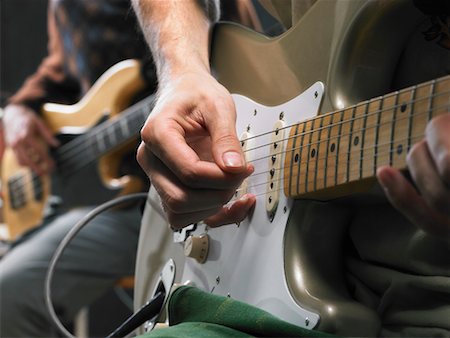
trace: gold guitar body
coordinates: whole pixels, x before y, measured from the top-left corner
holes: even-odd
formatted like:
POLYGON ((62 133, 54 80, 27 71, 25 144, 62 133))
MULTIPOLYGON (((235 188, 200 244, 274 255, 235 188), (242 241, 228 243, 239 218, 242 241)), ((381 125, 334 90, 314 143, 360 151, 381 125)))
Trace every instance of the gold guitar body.
MULTIPOLYGON (((403 59, 407 57, 420 59, 419 55, 407 55, 406 47, 413 32, 420 30, 427 19, 409 0, 387 1, 345 0, 336 1, 318 0, 306 15, 291 29, 278 37, 270 38, 234 24, 218 24, 213 35, 211 56, 214 75, 232 94, 239 94, 265 106, 280 105, 298 96, 319 80, 325 84, 325 91, 319 114, 341 109, 388 92, 439 77, 444 74, 428 74, 413 72, 401 80, 394 80, 402 71, 403 59)), ((307 209, 315 207, 301 201, 295 201, 281 242, 272 244, 283 249, 284 283, 272 287, 276 290, 287 288, 292 300, 301 307, 317 314, 320 318, 315 328, 345 336, 369 336, 378 334, 381 322, 374 310, 357 302, 350 297, 345 281, 343 267, 344 236, 348 221, 345 212, 329 226, 320 222, 327 215, 317 216, 317 226, 302 227, 307 209)), ((176 280, 181 282, 188 265, 196 266, 190 270, 198 273, 199 284, 203 283, 202 277, 209 276, 208 266, 218 267, 226 258, 213 257, 204 264, 193 262, 191 258, 184 258, 182 246, 172 240, 172 234, 160 213, 153 212, 158 206, 158 198, 152 191, 142 223, 136 271, 135 308, 139 308, 150 299, 162 267, 168 258, 174 258, 176 265, 176 280)), ((247 260, 250 271, 259 271, 251 259, 262 252, 256 244, 250 259, 242 255, 222 268, 224 284, 233 276, 234 267, 247 260)), ((247 289, 248 299, 262 285, 246 285, 249 276, 241 276, 240 285, 247 289)), ((214 243, 225 251, 225 245, 237 246, 236 241, 232 243, 214 243)), ((373 180, 363 182, 366 190, 373 186, 373 180)), ((309 319, 296 324, 310 327, 309 319)), ((298 110, 298 120, 302 120, 302 106, 298 110)), ((213 280, 207 279, 209 285, 216 285, 213 280)), ((332 191, 328 198, 333 198, 332 191)))
MULTIPOLYGON (((141 73, 141 63, 135 60, 127 60, 117 64, 104 73, 85 96, 78 103, 71 105, 65 105, 50 103, 44 104, 42 108, 42 116, 53 133, 57 135, 73 131, 78 134, 93 128, 106 117, 110 119, 117 118, 124 109, 129 106, 131 99, 144 88, 145 82, 141 73)), ((6 149, 2 163, 2 174, 4 205, 4 220, 7 225, 10 239, 14 239, 25 231, 41 223, 44 215, 44 211, 49 197, 52 192, 51 179, 49 175, 37 178, 28 168, 19 165, 11 149, 6 149), (19 207, 14 206, 10 198, 11 194, 9 180, 21 179, 23 191, 22 200, 19 207)), ((120 177, 119 170, 123 156, 136 148, 136 140, 122 144, 100 158, 95 165, 97 173, 93 175, 83 171, 74 181, 64 185, 65 195, 71 195, 68 200, 75 200, 68 205, 78 205, 102 201, 120 194, 127 194, 140 191, 144 188, 144 183, 137 177, 128 175, 120 177), (98 201, 90 200, 92 175, 100 179, 99 185, 103 187, 105 191, 98 197, 98 201), (83 187, 84 191, 78 187, 83 187)))

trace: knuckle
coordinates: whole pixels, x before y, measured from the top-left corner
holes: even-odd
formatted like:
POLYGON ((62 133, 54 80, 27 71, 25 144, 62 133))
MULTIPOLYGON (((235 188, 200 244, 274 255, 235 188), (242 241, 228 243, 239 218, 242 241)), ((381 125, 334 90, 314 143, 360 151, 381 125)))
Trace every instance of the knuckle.
POLYGON ((195 188, 199 185, 199 176, 195 168, 193 167, 185 167, 180 170, 180 172, 179 179, 187 186, 195 188))
POLYGON ((138 148, 136 154, 136 159, 140 166, 143 167, 145 164, 146 154, 145 145, 142 143, 141 143, 138 148))
POLYGON ((160 118, 157 117, 159 116, 153 116, 155 117, 148 118, 144 125, 143 126, 140 131, 140 135, 142 140, 146 145, 150 147, 151 145, 155 143, 158 138, 164 135, 165 131, 165 123, 160 123, 160 118))
POLYGON ((182 193, 176 193, 168 191, 164 193, 163 200, 165 205, 169 211, 176 214, 182 212, 184 209, 187 201, 187 197, 186 194, 182 193))

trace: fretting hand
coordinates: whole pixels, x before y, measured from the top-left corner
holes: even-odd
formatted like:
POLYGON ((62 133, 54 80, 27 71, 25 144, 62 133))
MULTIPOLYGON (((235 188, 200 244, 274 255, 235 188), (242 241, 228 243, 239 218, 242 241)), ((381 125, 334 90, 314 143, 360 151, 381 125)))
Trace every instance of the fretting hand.
POLYGON ((397 170, 390 167, 380 167, 377 172, 378 180, 384 188, 389 201, 414 224, 428 233, 444 239, 450 240, 450 122, 450 113, 446 113, 431 120, 426 129, 425 138, 413 146, 408 155, 407 160, 408 168, 416 188, 397 170))
POLYGON ((7 144, 14 152, 20 165, 28 167, 39 175, 48 174, 54 167, 54 162, 49 155, 48 146, 56 147, 59 143, 41 118, 34 113, 30 108, 20 105, 8 105, 5 109, 3 118, 5 139, 7 144))

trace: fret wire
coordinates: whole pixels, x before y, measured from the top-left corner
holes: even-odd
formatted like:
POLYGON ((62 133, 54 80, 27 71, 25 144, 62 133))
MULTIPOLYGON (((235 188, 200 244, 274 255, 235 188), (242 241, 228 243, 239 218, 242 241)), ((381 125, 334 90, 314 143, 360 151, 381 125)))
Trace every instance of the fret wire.
MULTIPOLYGON (((293 147, 291 154, 292 154, 291 161, 291 162, 290 169, 291 167, 291 172, 293 171, 293 167, 295 156, 295 148, 294 149, 293 147)), ((291 189, 292 183, 292 175, 290 175, 289 178, 289 189, 291 189)), ((296 129, 296 133, 297 133, 299 125, 298 123, 295 127, 296 129)), ((295 147, 295 146, 297 139, 297 138, 293 140, 294 144, 294 147, 295 147)), ((298 186, 298 181, 297 183, 297 188, 298 186)), ((292 191, 289 192, 292 193, 292 191)), ((298 178, 298 175, 297 176, 298 178)), ((298 194, 298 191, 297 192, 298 194)))
POLYGON ((317 134, 318 140, 318 142, 316 150, 315 159, 316 157, 315 161, 316 161, 314 173, 314 184, 313 189, 316 190, 317 190, 317 183, 316 185, 317 179, 317 175, 319 168, 319 163, 318 159, 319 159, 320 145, 320 136, 322 132, 323 122, 323 115, 320 119, 318 135, 317 134))
POLYGON ((309 166, 310 160, 309 162, 311 146, 312 136, 313 134, 314 122, 317 120, 315 119, 312 120, 310 120, 311 128, 311 132, 309 132, 309 141, 307 147, 308 147, 307 151, 307 155, 308 159, 306 166, 305 181, 305 191, 308 191, 308 184, 309 170, 309 166))
POLYGON ((341 111, 341 116, 339 126, 339 131, 337 137, 336 151, 335 170, 335 184, 337 184, 338 180, 338 174, 339 160, 340 151, 339 153, 340 148, 340 144, 341 138, 342 129, 344 117, 344 111, 345 110, 341 111))
POLYGON ((407 152, 409 151, 412 145, 411 144, 412 127, 413 121, 414 109, 414 105, 411 103, 415 100, 416 92, 416 86, 413 86, 412 89, 411 98, 409 106, 410 107, 408 123, 408 135, 407 148, 407 152))
POLYGON ((431 88, 432 96, 430 96, 429 104, 428 119, 428 123, 431 120, 432 116, 433 102, 435 98, 434 95, 436 86, 436 80, 433 80, 431 84, 431 88))
MULTIPOLYGON (((301 147, 299 150, 299 160, 301 159, 304 146, 304 140, 306 128, 306 124, 307 123, 303 124, 303 132, 304 132, 301 137, 301 147)), ((297 183, 297 193, 299 193, 298 188, 300 186, 299 182, 300 182, 301 173, 301 169, 300 162, 298 162, 298 165, 297 163, 299 170, 298 168, 297 183)))
POLYGON ((327 184, 327 179, 326 181, 327 174, 328 158, 329 154, 329 150, 330 144, 329 146, 330 140, 331 131, 332 125, 331 127, 332 118, 333 117, 329 116, 330 122, 328 125, 328 129, 327 140, 325 157, 324 162, 324 188, 326 188, 327 184))
MULTIPOLYGON (((382 114, 381 113, 377 115, 376 128, 375 134, 375 138, 374 145, 375 143, 374 156, 374 172, 376 172, 377 165, 378 161, 379 135, 380 126, 381 122, 381 116, 382 114)), ((382 108, 384 104, 384 99, 382 99, 380 103, 380 108, 382 111, 382 108)))
POLYGON ((353 125, 355 122, 355 120, 356 106, 354 107, 352 107, 352 117, 350 120, 350 131, 348 134, 348 140, 347 159, 347 168, 345 171, 345 176, 346 176, 345 180, 348 182, 350 179, 350 158, 351 152, 350 150, 352 146, 353 125))

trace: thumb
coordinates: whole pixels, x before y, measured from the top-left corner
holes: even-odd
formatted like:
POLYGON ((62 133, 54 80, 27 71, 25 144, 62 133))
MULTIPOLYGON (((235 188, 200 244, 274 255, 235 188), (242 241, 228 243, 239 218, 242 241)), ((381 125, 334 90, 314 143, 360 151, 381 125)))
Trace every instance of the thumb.
POLYGON ((232 173, 241 173, 245 171, 247 166, 240 142, 237 137, 235 127, 235 121, 234 117, 229 119, 223 119, 219 122, 213 125, 213 128, 210 128, 210 133, 212 144, 212 150, 214 159, 217 165, 224 171, 232 173))

